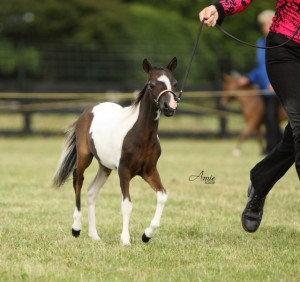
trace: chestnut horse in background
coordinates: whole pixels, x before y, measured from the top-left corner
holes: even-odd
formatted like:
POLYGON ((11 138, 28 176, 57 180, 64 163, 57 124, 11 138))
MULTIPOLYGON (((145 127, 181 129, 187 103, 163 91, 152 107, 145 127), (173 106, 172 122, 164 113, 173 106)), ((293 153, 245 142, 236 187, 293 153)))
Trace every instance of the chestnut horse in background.
MULTIPOLYGON (((226 96, 222 97, 221 102, 223 106, 227 106, 229 100, 233 97, 237 99, 239 103, 246 122, 246 127, 243 129, 238 138, 237 143, 233 151, 233 155, 238 156, 240 155, 241 145, 244 140, 249 137, 250 134, 255 133, 262 152, 264 153, 265 147, 264 137, 260 127, 264 124, 265 107, 263 99, 259 96, 259 90, 252 85, 241 87, 238 84, 238 74, 224 74, 223 79, 223 89, 228 92, 232 91, 233 93, 231 96, 226 96), (257 95, 249 94, 250 95, 245 94, 239 95, 235 94, 234 91, 241 90, 254 90, 257 89, 257 95)), ((279 118, 279 122, 287 120, 287 115, 283 107, 281 105, 278 112, 279 118)))
POLYGON ((177 97, 175 93, 177 82, 172 74, 177 65, 177 59, 173 58, 166 68, 154 67, 145 58, 143 62, 143 68, 147 74, 147 81, 143 89, 130 107, 123 107, 114 103, 102 103, 87 108, 70 128, 66 135, 66 143, 53 182, 54 186, 60 187, 68 178, 73 171, 73 185, 75 193, 75 209, 73 217, 72 233, 74 237, 79 237, 82 228, 81 197, 81 190, 84 178, 84 173, 95 157, 99 165, 98 171, 88 190, 87 196, 88 210, 89 236, 96 241, 100 239, 96 229, 95 210, 96 200, 100 190, 107 180, 112 170, 117 170, 119 177, 122 196, 121 210, 123 217, 123 226, 121 236, 121 240, 124 245, 130 245, 129 223, 132 210, 132 204, 129 189, 130 180, 138 175, 148 182, 157 195, 157 205, 155 214, 148 228, 146 228, 142 237, 143 242, 148 242, 152 237, 159 226, 164 206, 167 200, 167 193, 161 182, 160 176, 156 167, 161 151, 160 143, 158 137, 158 125, 161 111, 165 116, 173 116, 177 107, 177 97))

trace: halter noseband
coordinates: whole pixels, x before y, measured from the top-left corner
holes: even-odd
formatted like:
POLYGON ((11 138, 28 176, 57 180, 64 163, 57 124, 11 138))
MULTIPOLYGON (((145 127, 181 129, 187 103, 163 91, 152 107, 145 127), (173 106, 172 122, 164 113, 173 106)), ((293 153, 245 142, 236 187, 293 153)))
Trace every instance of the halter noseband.
MULTIPOLYGON (((173 95, 176 102, 178 104, 180 100, 180 97, 176 95, 177 94, 173 91, 168 89, 164 89, 166 90, 161 91, 156 98, 154 97, 154 101, 156 105, 156 106, 159 110, 159 100, 163 94, 167 93, 168 92, 172 94, 173 95)), ((149 87, 149 81, 147 86, 149 87)), ((151 94, 154 96, 153 93, 151 94)), ((152 90, 151 88, 150 90, 152 90)))
POLYGON ((166 89, 162 91, 161 91, 157 97, 155 98, 154 99, 154 100, 156 104, 157 108, 159 108, 159 100, 163 94, 167 93, 167 92, 171 93, 174 97, 174 98, 177 103, 179 102, 179 98, 174 91, 166 89))

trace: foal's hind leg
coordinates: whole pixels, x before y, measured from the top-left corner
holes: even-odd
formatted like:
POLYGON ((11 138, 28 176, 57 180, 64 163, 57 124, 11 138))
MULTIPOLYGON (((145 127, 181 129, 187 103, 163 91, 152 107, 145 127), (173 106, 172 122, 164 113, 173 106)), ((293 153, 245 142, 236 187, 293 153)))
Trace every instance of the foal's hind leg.
POLYGON ((146 228, 142 237, 143 242, 147 243, 153 236, 155 232, 158 228, 160 226, 160 222, 164 207, 167 200, 167 193, 162 184, 160 178, 159 174, 156 167, 150 175, 143 176, 143 177, 157 193, 157 205, 155 214, 148 228, 146 228))
POLYGON ((74 237, 78 237, 80 234, 82 226, 81 199, 81 190, 83 183, 84 177, 83 175, 86 168, 90 165, 93 158, 92 154, 83 154, 77 153, 77 160, 76 167, 73 172, 73 185, 75 193, 75 209, 73 214, 73 218, 74 220, 72 226, 72 233, 74 237))
POLYGON ((111 170, 105 168, 100 165, 96 176, 91 185, 89 186, 87 196, 88 209, 89 231, 89 235, 92 239, 97 240, 101 239, 100 238, 98 234, 96 229, 95 212, 96 201, 100 190, 102 188, 111 172, 111 170))

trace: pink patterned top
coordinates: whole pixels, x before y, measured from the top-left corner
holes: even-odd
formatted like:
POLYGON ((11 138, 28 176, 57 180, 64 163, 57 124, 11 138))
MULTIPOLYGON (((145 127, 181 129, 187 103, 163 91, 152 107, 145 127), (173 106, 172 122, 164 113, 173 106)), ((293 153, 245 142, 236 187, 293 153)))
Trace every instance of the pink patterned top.
MULTIPOLYGON (((276 13, 269 31, 281 34, 288 38, 292 37, 296 30, 300 25, 300 0, 278 0, 276 7, 276 13)), ((221 23, 225 16, 232 15, 244 11, 254 0, 222 0, 214 4, 217 8, 219 13, 220 19, 217 21, 221 23)), ((300 44, 300 33, 300 32, 292 39, 300 44)))

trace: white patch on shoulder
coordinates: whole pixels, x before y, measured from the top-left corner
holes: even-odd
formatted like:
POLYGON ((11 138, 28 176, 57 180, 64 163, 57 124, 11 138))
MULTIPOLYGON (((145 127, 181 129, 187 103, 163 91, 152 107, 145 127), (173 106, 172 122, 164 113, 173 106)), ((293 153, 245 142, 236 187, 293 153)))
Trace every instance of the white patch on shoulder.
POLYGON ((104 166, 110 169, 116 169, 118 168, 121 155, 122 146, 124 138, 127 133, 133 126, 137 120, 139 113, 140 104, 124 108, 117 104, 109 102, 105 102, 94 107, 92 111, 94 117, 89 131, 92 137, 99 159, 104 166))

